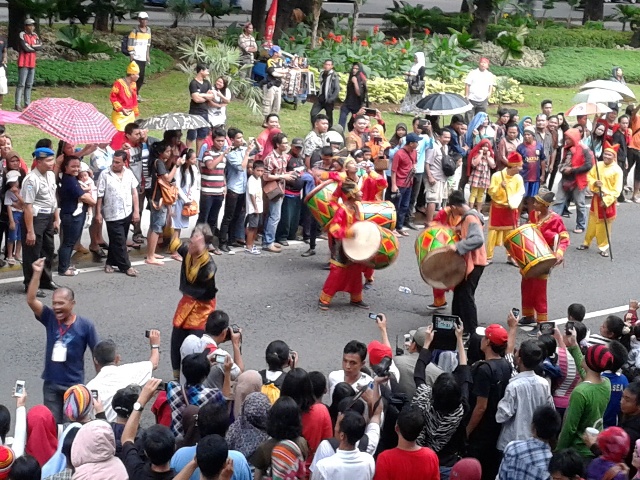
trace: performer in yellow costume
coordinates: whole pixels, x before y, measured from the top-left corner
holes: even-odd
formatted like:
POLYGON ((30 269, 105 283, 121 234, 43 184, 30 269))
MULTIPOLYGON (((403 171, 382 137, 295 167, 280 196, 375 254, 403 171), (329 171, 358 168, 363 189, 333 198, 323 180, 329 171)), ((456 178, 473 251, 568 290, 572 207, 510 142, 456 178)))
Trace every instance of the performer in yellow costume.
MULTIPOLYGON (((507 169, 495 172, 492 176, 488 192, 491 198, 488 231, 488 237, 486 245, 488 265, 492 262, 495 246, 502 246, 505 237, 518 226, 518 208, 525 194, 524 183, 519 171, 522 167, 522 157, 518 152, 513 152, 507 157, 507 169)), ((506 262, 516 265, 509 256, 506 262)))
POLYGON ((622 190, 623 174, 621 167, 616 163, 618 145, 612 146, 605 142, 605 148, 603 152, 603 161, 596 163, 589 172, 587 177, 589 189, 594 193, 591 204, 589 218, 584 241, 577 249, 582 250, 588 249, 593 239, 596 239, 601 256, 609 257, 609 242, 607 236, 607 227, 609 236, 612 232, 612 224, 616 217, 616 201, 622 190))
POLYGON ((138 66, 135 62, 131 62, 127 68, 125 77, 114 81, 110 95, 110 99, 113 109, 111 119, 113 124, 118 131, 124 131, 126 125, 135 121, 139 114, 136 82, 139 76, 140 70, 138 66))

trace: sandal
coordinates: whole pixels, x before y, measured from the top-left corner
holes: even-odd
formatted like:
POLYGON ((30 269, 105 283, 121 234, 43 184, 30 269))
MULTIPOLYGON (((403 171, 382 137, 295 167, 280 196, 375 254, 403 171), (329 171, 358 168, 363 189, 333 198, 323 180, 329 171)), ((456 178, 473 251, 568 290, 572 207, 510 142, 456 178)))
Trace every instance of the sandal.
POLYGON ((605 257, 605 258, 610 256, 608 252, 609 251, 600 251, 599 254, 601 257, 605 257))
POLYGON ((110 274, 114 273, 114 268, 110 265, 105 265, 104 270, 105 273, 110 274))
POLYGON ((74 276, 78 275, 78 271, 77 271, 74 269, 69 268, 67 271, 61 274, 59 272, 59 276, 73 277, 74 276))
POLYGON ((132 238, 133 242, 140 244, 144 243, 144 236, 140 233, 136 233, 138 234, 134 234, 132 238))
POLYGON ((93 249, 90 250, 94 255, 96 257, 99 259, 102 259, 107 257, 107 255, 101 247, 100 246, 97 250, 93 250, 93 249))
POLYGON ((582 251, 584 250, 588 250, 589 248, 589 246, 583 244, 583 245, 578 246, 577 249, 578 250, 582 251))
POLYGON ((138 271, 131 267, 124 273, 128 276, 133 277, 137 277, 138 275, 138 271))
POLYGON ((583 229, 579 229, 577 228, 573 230, 573 233, 579 234, 584 233, 584 230, 583 229))

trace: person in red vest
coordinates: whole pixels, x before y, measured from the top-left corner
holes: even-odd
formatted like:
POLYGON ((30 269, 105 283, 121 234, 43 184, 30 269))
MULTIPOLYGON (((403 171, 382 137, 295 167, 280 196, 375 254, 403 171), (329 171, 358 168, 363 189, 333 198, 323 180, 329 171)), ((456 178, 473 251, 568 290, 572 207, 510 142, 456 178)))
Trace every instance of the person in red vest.
POLYGON ((36 52, 41 51, 42 45, 38 35, 35 32, 35 21, 28 17, 25 21, 24 31, 19 33, 18 56, 18 63, 19 75, 15 98, 15 110, 19 111, 23 110, 22 106, 23 92, 24 94, 24 106, 27 107, 31 101, 31 92, 34 82, 36 66, 36 52))

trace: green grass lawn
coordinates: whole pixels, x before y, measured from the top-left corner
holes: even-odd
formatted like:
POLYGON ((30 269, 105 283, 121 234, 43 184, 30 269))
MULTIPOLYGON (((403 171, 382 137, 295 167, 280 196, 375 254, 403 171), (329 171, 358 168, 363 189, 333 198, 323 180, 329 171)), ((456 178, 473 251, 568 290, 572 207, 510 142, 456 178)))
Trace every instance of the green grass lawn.
MULTIPOLYGON (((171 71, 166 73, 150 77, 141 92, 145 101, 140 104, 141 117, 145 118, 155 115, 170 112, 187 112, 189 104, 188 85, 189 78, 183 72, 171 71)), ((540 101, 549 97, 553 102, 555 111, 566 111, 572 104, 571 99, 576 92, 575 88, 550 88, 523 86, 525 93, 525 104, 516 106, 521 116, 528 115, 535 115, 539 110, 540 101)), ((45 97, 70 97, 93 104, 106 115, 110 116, 109 88, 105 87, 76 88, 70 87, 38 87, 33 94, 34 99, 45 97)), ((283 104, 281 115, 281 123, 283 130, 292 138, 297 136, 304 137, 310 128, 309 113, 311 106, 309 102, 295 110, 291 105, 283 104)), ((261 130, 262 118, 251 114, 241 101, 233 101, 228 110, 228 126, 238 127, 248 136, 256 136, 261 130)), ((13 140, 14 147, 24 158, 29 159, 34 146, 38 139, 45 137, 44 133, 34 127, 18 125, 7 125, 7 130, 13 140)), ((396 123, 410 121, 411 117, 385 112, 384 117, 391 131, 396 123)), ((12 104, 14 91, 12 87, 4 102, 5 107, 12 104)), ((640 99, 640 85, 630 85, 631 88, 640 99)), ((493 115, 498 106, 490 106, 489 113, 493 115)), ((338 110, 333 114, 337 122, 338 110)), ((152 132, 153 135, 160 136, 161 132, 152 132)))

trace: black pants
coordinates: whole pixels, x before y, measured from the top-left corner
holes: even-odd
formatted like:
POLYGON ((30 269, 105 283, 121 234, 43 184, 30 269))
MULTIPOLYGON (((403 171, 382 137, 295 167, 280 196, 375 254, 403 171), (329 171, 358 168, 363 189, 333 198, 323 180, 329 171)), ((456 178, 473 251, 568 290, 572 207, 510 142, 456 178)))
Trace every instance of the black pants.
POLYGON ((210 227, 214 236, 216 233, 219 213, 224 201, 224 195, 208 195, 200 193, 200 212, 198 218, 198 223, 207 223, 210 227))
POLYGON ((144 83, 145 77, 146 61, 141 61, 135 60, 135 62, 138 66, 140 70, 139 77, 137 81, 136 82, 138 95, 144 83))
POLYGON ((170 354, 172 369, 174 372, 180 372, 181 366, 181 360, 180 349, 182 344, 187 337, 192 334, 200 337, 204 334, 204 330, 195 330, 173 327, 172 332, 170 346, 170 354))
POLYGON ((474 333, 478 325, 477 310, 475 299, 475 292, 484 269, 484 266, 479 266, 477 264, 465 280, 455 287, 453 296, 452 307, 452 314, 460 317, 463 323, 465 333, 474 333))
POLYGON ((327 103, 316 101, 313 105, 310 114, 312 129, 314 125, 314 120, 315 116, 319 114, 324 109, 328 118, 329 128, 333 125, 333 117, 334 103, 327 103))
POLYGON ((478 459, 480 461, 482 468, 482 480, 495 480, 499 470, 500 464, 502 460, 502 452, 496 449, 495 446, 497 440, 489 439, 474 439, 472 434, 472 439, 470 439, 468 450, 468 456, 478 459))
POLYGON ((281 218, 276 231, 276 242, 279 242, 283 240, 295 240, 300 218, 302 201, 299 195, 296 197, 285 195, 281 211, 281 218))
POLYGON ((52 413, 57 424, 61 425, 67 421, 67 419, 64 415, 63 409, 64 401, 64 394, 71 385, 63 385, 44 380, 43 386, 43 403, 52 413))
POLYGON ((62 233, 61 244, 58 253, 58 273, 63 276, 69 268, 74 247, 78 241, 80 241, 87 213, 83 212, 80 214, 75 216, 71 214, 60 214, 61 220, 61 227, 62 233))
POLYGON ((27 230, 25 221, 23 215, 22 226, 22 249, 24 285, 28 286, 31 280, 33 274, 32 263, 40 258, 45 257, 45 263, 40 282, 39 288, 47 288, 51 286, 52 280, 52 273, 51 271, 54 252, 54 230, 53 226, 54 218, 54 213, 51 214, 39 214, 33 218, 33 227, 36 239, 34 245, 27 245, 26 241, 27 235, 27 230))
POLYGON ((241 212, 245 201, 245 193, 239 194, 228 189, 226 196, 223 217, 220 229, 220 245, 225 245, 229 243, 229 232, 235 232, 238 221, 240 221, 241 212))
POLYGON ((309 238, 309 248, 313 250, 316 248, 317 240, 318 235, 319 237, 320 231, 320 226, 316 220, 313 216, 309 215, 309 225, 310 223, 309 230, 310 235, 309 238))
POLYGON ((110 221, 105 222, 109 241, 109 247, 106 261, 106 265, 118 268, 121 272, 125 272, 131 268, 131 265, 127 249, 127 237, 131 222, 132 215, 120 220, 110 221))

